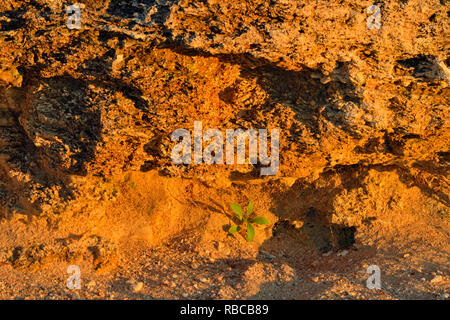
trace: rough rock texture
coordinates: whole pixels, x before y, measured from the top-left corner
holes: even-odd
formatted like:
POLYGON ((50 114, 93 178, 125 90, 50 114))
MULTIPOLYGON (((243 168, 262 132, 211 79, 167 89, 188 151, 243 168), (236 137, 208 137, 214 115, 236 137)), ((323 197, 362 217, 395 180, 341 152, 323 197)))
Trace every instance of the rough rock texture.
MULTIPOLYGON (((162 177, 194 179, 193 189, 207 187, 215 191, 200 191, 204 195, 213 194, 233 201, 232 191, 245 202, 257 191, 268 196, 259 205, 274 219, 316 224, 320 230, 309 238, 320 238, 316 242, 322 251, 334 242, 327 226, 364 228, 373 219, 393 214, 392 223, 400 225, 412 213, 435 217, 442 223, 440 244, 448 248, 450 132, 449 127, 450 78, 448 44, 449 3, 442 0, 380 1, 382 29, 367 29, 367 10, 373 1, 223 0, 150 0, 128 1, 109 0, 83 1, 81 30, 68 30, 65 8, 70 2, 59 0, 0 0, 0 215, 4 218, 20 215, 56 215, 68 210, 97 209, 119 197, 121 203, 146 202, 142 190, 124 200, 112 180, 135 172, 157 172, 162 177), (276 177, 260 178, 258 165, 213 166, 203 165, 175 166, 169 157, 172 149, 171 134, 177 128, 193 129, 193 121, 203 121, 203 129, 264 128, 281 130, 280 169, 276 177)), ((175 230, 157 235, 158 240, 182 230, 193 222, 205 226, 205 219, 199 215, 190 216, 166 195, 150 203, 171 203, 165 210, 174 210, 188 217, 167 223, 175 230)), ((200 204, 190 200, 196 190, 180 190, 180 199, 192 206, 200 204)), ((159 216, 150 219, 161 229, 165 227, 164 219, 159 216)), ((136 189, 134 183, 124 178, 122 182, 136 189)), ((152 176, 156 184, 162 179, 152 176)))
MULTIPOLYGON (((82 30, 69 30, 65 24, 65 1, 3 1, 1 70, 4 88, 2 92, 2 201, 39 211, 42 204, 53 199, 63 200, 72 194, 67 179, 72 174, 99 174, 107 176, 116 172, 157 169, 166 174, 195 176, 198 168, 174 168, 170 159, 170 133, 179 128, 192 129, 194 120, 202 120, 205 128, 281 128, 281 177, 317 178, 321 173, 341 167, 395 166, 413 171, 418 180, 436 179, 438 186, 433 186, 447 205, 445 175, 448 164, 448 53, 445 38, 448 7, 438 1, 415 1, 387 2, 382 7, 382 29, 369 30, 366 25, 368 1, 321 1, 307 2, 285 1, 87 1, 82 12, 82 30)), ((214 174, 215 168, 205 167, 203 173, 214 174)))

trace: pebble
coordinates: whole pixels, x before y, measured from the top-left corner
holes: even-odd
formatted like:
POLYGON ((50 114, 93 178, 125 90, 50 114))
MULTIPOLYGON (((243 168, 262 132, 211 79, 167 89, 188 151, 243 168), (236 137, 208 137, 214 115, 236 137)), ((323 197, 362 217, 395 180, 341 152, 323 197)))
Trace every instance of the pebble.
POLYGON ((87 288, 91 290, 92 289, 95 287, 96 283, 95 281, 89 281, 86 285, 87 288))
POLYGON ((348 255, 349 253, 349 251, 347 250, 345 250, 340 252, 336 255, 339 256, 344 257, 348 255))
POLYGON ((437 275, 429 282, 434 283, 438 283, 442 281, 443 279, 444 278, 440 275, 437 275))
POLYGON ((304 223, 303 221, 293 221, 292 223, 295 228, 297 229, 301 229, 303 227, 304 223))
POLYGON ((138 293, 142 290, 144 286, 143 282, 138 282, 136 283, 131 285, 131 288, 134 293, 138 293))
POLYGON ((119 63, 123 61, 123 56, 124 55, 120 54, 116 56, 116 60, 113 62, 118 63, 119 63))

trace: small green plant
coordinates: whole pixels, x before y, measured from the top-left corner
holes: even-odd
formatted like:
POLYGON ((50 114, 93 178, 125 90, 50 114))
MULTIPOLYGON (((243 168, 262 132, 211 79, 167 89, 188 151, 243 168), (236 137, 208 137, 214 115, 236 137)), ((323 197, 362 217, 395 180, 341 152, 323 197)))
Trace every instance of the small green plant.
POLYGON ((265 225, 269 224, 269 222, 266 218, 262 217, 257 217, 249 219, 253 211, 253 204, 251 200, 248 206, 246 215, 243 214, 243 210, 241 206, 235 203, 231 203, 231 207, 233 211, 239 220, 241 225, 232 226, 228 231, 231 235, 239 232, 245 228, 246 228, 246 239, 248 242, 252 242, 255 234, 255 230, 252 224, 256 224, 265 225))
POLYGON ((137 189, 137 185, 133 182, 131 181, 129 184, 132 189, 136 191, 137 189))

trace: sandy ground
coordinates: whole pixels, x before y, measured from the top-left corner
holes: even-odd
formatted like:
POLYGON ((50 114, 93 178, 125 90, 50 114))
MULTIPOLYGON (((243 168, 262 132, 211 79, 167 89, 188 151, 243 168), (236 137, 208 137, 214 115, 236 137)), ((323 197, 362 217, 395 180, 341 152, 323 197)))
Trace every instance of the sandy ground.
MULTIPOLYGON (((25 272, 13 269, 11 265, 3 265, 0 269, 1 299, 204 299, 208 300, 213 299, 449 299, 448 256, 438 252, 431 253, 427 248, 418 247, 405 253, 394 250, 384 250, 371 246, 357 245, 349 250, 331 254, 326 256, 304 250, 291 250, 280 253, 274 253, 253 251, 239 252, 233 250, 227 255, 216 250, 211 251, 198 249, 190 238, 179 238, 176 244, 150 249, 142 243, 136 243, 130 250, 131 256, 124 259, 113 273, 101 274, 91 273, 89 266, 81 265, 81 290, 71 290, 66 287, 68 263, 55 264, 49 269, 31 272, 25 272), (366 272, 367 266, 376 264, 381 268, 382 290, 371 290, 366 287, 366 281, 369 276, 366 272)), ((293 241, 284 234, 273 239, 273 246, 280 246, 293 241)))
MULTIPOLYGON (((195 208, 208 218, 193 222, 193 227, 159 238, 146 227, 137 230, 135 225, 130 229, 135 236, 130 237, 124 230, 131 225, 132 207, 125 199, 134 196, 141 198, 140 189, 149 190, 145 182, 163 184, 154 176, 141 175, 132 177, 139 187, 123 191, 123 196, 111 205, 119 211, 107 207, 105 215, 101 219, 95 210, 91 216, 85 213, 62 214, 60 218, 44 217, 28 219, 14 217, 1 223, 3 248, 2 261, 0 268, 0 298, 5 299, 242 299, 449 299, 450 287, 448 241, 448 234, 440 218, 425 216, 413 220, 414 213, 401 217, 402 225, 394 214, 359 226, 355 235, 355 243, 345 248, 320 248, 321 229, 306 218, 294 224, 280 219, 266 227, 257 227, 255 243, 247 243, 241 235, 230 236, 220 227, 231 220, 220 209, 214 210, 216 203, 201 204, 200 198, 206 203, 208 188, 196 187, 191 206, 191 217, 195 217, 195 208), (367 289, 367 268, 373 265, 379 266, 381 273, 381 290, 367 289), (81 289, 72 290, 67 287, 68 265, 79 265, 81 273, 81 289), (123 212, 125 206, 130 209, 121 219, 118 212, 123 212), (116 238, 108 237, 108 231, 121 237, 116 238)), ((183 182, 162 179, 174 193, 184 188, 183 182)), ((166 216, 164 225, 156 223, 160 235, 175 229, 166 216)), ((172 215, 184 212, 185 206, 172 206, 172 215)), ((263 194, 257 199, 255 208, 262 207, 263 194)), ((166 204, 170 201, 160 194, 157 198, 166 204)), ((242 193, 257 194, 254 189, 247 190, 243 188, 242 193)), ((277 220, 263 211, 272 222, 277 220)), ((95 207, 101 207, 98 202, 94 202, 95 207)))

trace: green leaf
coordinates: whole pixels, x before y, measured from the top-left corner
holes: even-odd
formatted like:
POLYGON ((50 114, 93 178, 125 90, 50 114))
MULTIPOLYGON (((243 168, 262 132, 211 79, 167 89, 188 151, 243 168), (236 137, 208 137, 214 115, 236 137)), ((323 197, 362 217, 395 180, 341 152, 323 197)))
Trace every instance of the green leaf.
POLYGON ((263 224, 268 225, 269 223, 269 221, 264 217, 256 217, 250 221, 253 223, 259 224, 263 224))
POLYGON ((253 210, 253 203, 254 202, 250 201, 247 208, 247 218, 250 216, 253 210))
POLYGON ((231 207, 233 211, 239 219, 241 222, 243 218, 243 211, 241 206, 237 204, 233 203, 231 203, 231 207))
POLYGON ((229 233, 233 234, 239 231, 240 230, 240 226, 235 226, 231 227, 228 231, 229 233))
POLYGON ((253 242, 254 237, 255 235, 255 231, 253 226, 249 223, 247 223, 247 241, 249 242, 253 242))

